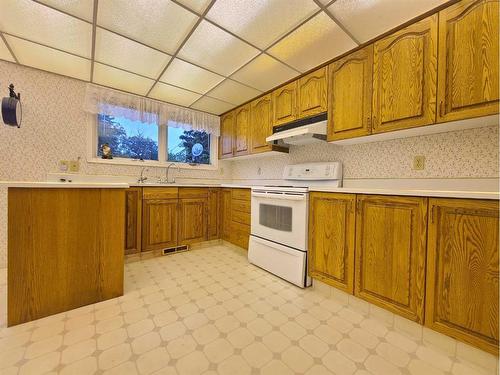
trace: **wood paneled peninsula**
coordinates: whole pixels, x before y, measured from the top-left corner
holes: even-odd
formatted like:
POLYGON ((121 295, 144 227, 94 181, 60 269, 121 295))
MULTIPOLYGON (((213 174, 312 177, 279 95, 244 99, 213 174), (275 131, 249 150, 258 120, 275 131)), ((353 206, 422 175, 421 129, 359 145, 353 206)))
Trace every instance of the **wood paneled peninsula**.
POLYGON ((41 182, 37 183, 8 183, 8 325, 11 326, 123 295, 124 252, 123 247, 125 235, 125 208, 124 204, 126 184, 78 183, 71 184, 41 182))

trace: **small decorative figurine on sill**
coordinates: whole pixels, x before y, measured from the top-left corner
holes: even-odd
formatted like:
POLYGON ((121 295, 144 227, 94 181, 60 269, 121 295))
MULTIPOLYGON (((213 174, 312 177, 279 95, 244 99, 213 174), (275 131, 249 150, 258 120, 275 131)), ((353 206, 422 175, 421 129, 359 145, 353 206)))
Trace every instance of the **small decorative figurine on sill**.
POLYGON ((101 147, 102 157, 102 159, 113 159, 112 152, 112 150, 108 143, 104 143, 101 147))

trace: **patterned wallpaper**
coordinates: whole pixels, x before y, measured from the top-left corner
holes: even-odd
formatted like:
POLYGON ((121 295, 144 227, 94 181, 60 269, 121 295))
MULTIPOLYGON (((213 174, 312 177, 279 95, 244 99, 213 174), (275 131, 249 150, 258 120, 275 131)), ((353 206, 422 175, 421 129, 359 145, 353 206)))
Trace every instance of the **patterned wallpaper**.
MULTIPOLYGON (((289 154, 243 161, 232 162, 222 161, 218 171, 204 171, 182 170, 179 177, 199 180, 214 179, 232 179, 236 182, 251 179, 280 179, 284 165, 312 161, 327 161, 338 160, 344 164, 344 178, 475 178, 499 176, 498 153, 498 126, 478 129, 351 146, 339 146, 322 143, 306 146, 292 147, 289 154), (411 167, 413 155, 426 155, 426 168, 422 171, 413 171, 411 167)), ((138 176, 140 167, 93 164, 85 162, 87 146, 87 128, 89 121, 82 109, 85 87, 84 82, 0 61, 0 97, 7 93, 6 86, 12 82, 16 85, 16 90, 21 91, 23 102, 23 123, 20 129, 0 125, 0 180, 44 180, 48 172, 57 172, 58 160, 71 160, 81 156, 81 173, 93 174, 138 176)), ((7 202, 6 189, 0 187, 0 268, 6 265, 7 202)), ((163 173, 163 169, 152 170, 146 175, 153 176, 163 173)))

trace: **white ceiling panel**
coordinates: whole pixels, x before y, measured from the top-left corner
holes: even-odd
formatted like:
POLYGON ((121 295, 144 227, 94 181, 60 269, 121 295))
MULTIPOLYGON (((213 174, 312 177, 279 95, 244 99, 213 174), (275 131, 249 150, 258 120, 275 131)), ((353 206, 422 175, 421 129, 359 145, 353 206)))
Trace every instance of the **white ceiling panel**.
POLYGON ((168 55, 110 32, 103 29, 97 28, 95 58, 97 61, 152 78, 156 79, 164 68, 171 57, 168 55))
POLYGON ((269 53, 299 70, 304 72, 321 64, 357 46, 357 44, 327 15, 323 11, 270 49, 269 53))
POLYGON ((14 62, 16 62, 15 61, 7 47, 3 40, 3 39, 0 38, 0 59, 9 61, 14 62))
POLYGON ((75 16, 86 20, 92 23, 93 15, 93 6, 94 0, 38 0, 41 2, 55 8, 68 13, 75 16))
POLYGON ((206 17, 228 30, 262 49, 264 49, 291 30, 317 11, 320 8, 311 0, 217 0, 208 13, 206 17))
POLYGON ((88 23, 67 15, 58 11, 29 0, 0 0, 0 30, 32 41, 37 42, 85 57, 90 57, 91 53, 92 25, 88 23))
POLYGON ((174 59, 160 79, 160 81, 188 89, 189 90, 204 94, 222 81, 224 77, 191 64, 179 59, 174 59))
POLYGON ((91 61, 66 53, 50 48, 46 47, 17 38, 9 36, 4 36, 12 49, 20 64, 26 65, 47 71, 88 81, 90 77, 91 61))
POLYGON ((262 92, 230 80, 226 80, 207 93, 207 95, 213 98, 237 105, 249 100, 259 95, 262 92))
POLYGON ((191 106, 191 108, 219 115, 235 107, 234 105, 215 99, 206 96, 201 98, 191 106))
POLYGON ((235 71, 258 54, 258 50, 236 38, 228 33, 206 21, 202 21, 183 47, 179 54, 180 57, 223 75, 229 75, 235 71))
POLYGON ((202 96, 201 94, 197 94, 180 88, 169 85, 164 83, 158 82, 155 86, 151 92, 149 96, 156 99, 180 105, 185 106, 189 106, 202 96))
POLYGON ((231 76, 235 80, 243 83, 262 91, 266 91, 298 75, 298 72, 279 62, 275 59, 265 54, 262 54, 231 76))
POLYGON ((136 0, 132 1, 118 0, 100 0, 98 8, 98 25, 102 26, 106 28, 168 53, 174 53, 183 40, 188 34, 197 21, 198 17, 191 12, 176 4, 168 0, 136 0))
POLYGON ((94 67, 94 71, 93 82, 102 85, 141 95, 145 95, 153 85, 154 81, 137 75, 104 65, 95 62, 94 67))
POLYGON ((328 9, 352 34, 353 36, 361 42, 365 42, 421 14, 448 1, 445 0, 400 0, 396 1, 392 0, 336 0, 328 9))
POLYGON ((196 12, 200 14, 205 11, 211 0, 176 0, 180 3, 186 6, 196 12))

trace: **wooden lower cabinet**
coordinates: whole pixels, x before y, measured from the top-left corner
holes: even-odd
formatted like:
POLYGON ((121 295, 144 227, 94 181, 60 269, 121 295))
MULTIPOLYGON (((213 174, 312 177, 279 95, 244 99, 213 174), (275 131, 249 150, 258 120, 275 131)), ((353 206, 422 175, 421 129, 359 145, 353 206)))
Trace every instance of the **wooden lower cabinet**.
POLYGON ((156 250, 171 247, 177 246, 178 232, 177 233, 178 221, 178 199, 145 199, 143 202, 142 229, 142 251, 156 250))
POLYGON ((188 198, 179 200, 179 245, 185 245, 205 241, 207 240, 207 198, 188 198))
POLYGON ((211 240, 220 238, 221 218, 221 188, 209 188, 208 193, 208 214, 207 221, 208 219, 207 228, 207 232, 208 240, 211 240))
POLYGON ((365 300, 416 322, 423 323, 424 311, 426 245, 427 223, 427 198, 391 196, 363 195, 357 195, 356 231, 355 295, 365 300))
POLYGON ((221 190, 221 239, 228 241, 230 240, 231 226, 231 188, 226 188, 221 190))
POLYGON ((309 196, 309 248, 308 252, 309 260, 309 272, 310 276, 352 294, 353 290, 355 231, 355 216, 356 194, 337 194, 312 192, 309 196))
POLYGON ((125 191, 125 254, 139 253, 141 250, 141 231, 142 209, 142 188, 138 187, 131 187, 125 191))
POLYGON ((427 262, 426 310, 425 326, 498 355, 499 335, 499 296, 498 292, 499 282, 499 201, 490 201, 455 199, 429 199, 429 208, 430 213, 427 262))

